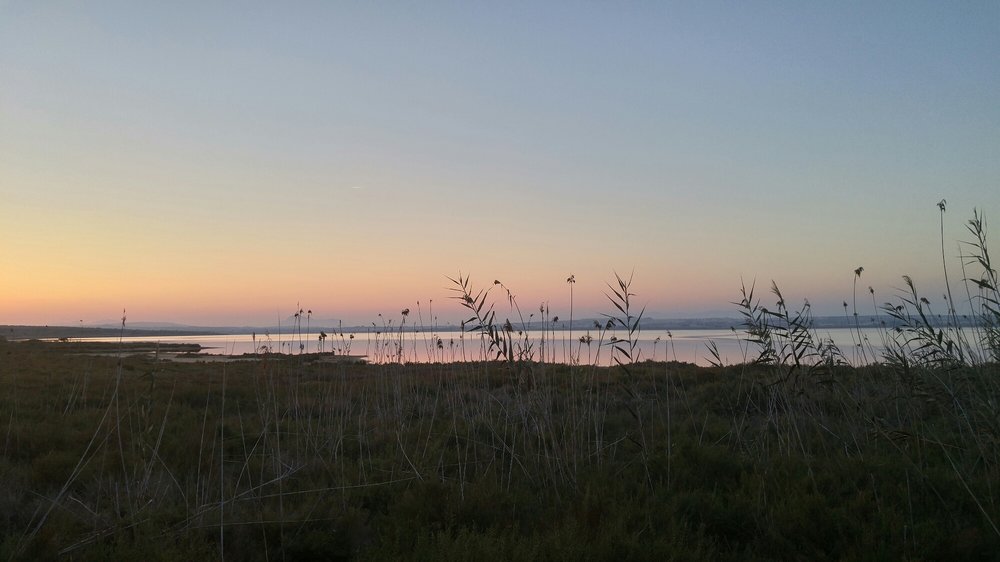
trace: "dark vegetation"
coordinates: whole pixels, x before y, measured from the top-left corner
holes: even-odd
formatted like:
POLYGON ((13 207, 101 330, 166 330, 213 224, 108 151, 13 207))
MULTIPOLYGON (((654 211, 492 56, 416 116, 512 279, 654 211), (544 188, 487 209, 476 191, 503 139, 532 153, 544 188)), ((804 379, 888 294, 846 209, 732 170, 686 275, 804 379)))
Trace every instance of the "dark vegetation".
MULTIPOLYGON (((843 353, 811 332, 808 307, 790 311, 775 285, 773 306, 764 308, 751 285, 741 301, 748 358, 743 364, 711 367, 633 360, 642 313, 634 309, 630 280, 618 278, 608 293, 613 310, 598 337, 614 367, 552 362, 508 320, 500 323, 489 291, 477 291, 467 277, 456 278, 456 297, 471 315, 465 329, 478 333, 494 361, 440 364, 357 364, 320 361, 321 354, 264 354, 251 362, 186 364, 157 361, 152 355, 83 355, 62 343, 0 342, 0 557, 11 559, 283 560, 412 559, 957 560, 994 559, 1000 550, 1000 370, 997 363, 997 285, 982 235, 966 257, 979 273, 965 272, 976 330, 936 326, 916 289, 883 309, 902 325, 882 332, 883 342, 856 342, 866 361, 852 366, 843 353)), ((512 294, 497 281, 509 310, 517 310, 512 294)))
POLYGON ((941 370, 838 367, 797 384, 775 382, 772 366, 704 368, 674 363, 640 363, 623 369, 527 363, 388 365, 329 364, 288 357, 229 364, 176 364, 135 357, 80 356, 62 352, 57 343, 0 343, 3 432, 0 465, 3 558, 148 559, 318 559, 371 558, 640 559, 894 559, 991 558, 998 550, 998 373, 994 365, 941 370))

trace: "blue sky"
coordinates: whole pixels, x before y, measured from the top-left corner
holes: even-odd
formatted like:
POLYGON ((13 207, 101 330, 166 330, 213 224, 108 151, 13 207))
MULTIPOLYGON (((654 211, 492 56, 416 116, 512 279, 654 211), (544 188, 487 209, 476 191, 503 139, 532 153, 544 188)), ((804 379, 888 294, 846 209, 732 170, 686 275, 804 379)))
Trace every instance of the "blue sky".
POLYGON ((820 312, 835 314, 850 295, 854 268, 865 266, 863 281, 888 301, 902 274, 910 274, 933 297, 942 287, 937 201, 947 197, 946 250, 958 277, 957 243, 974 206, 993 218, 1000 209, 1000 3, 975 3, 292 3, 172 3, 161 5, 0 2, 0 236, 0 322, 42 323, 112 317, 124 306, 140 319, 211 323, 267 321, 300 301, 328 316, 359 321, 448 295, 446 275, 469 274, 481 282, 503 279, 529 308, 546 300, 557 310, 569 307, 565 279, 573 273, 582 314, 604 312, 602 289, 614 272, 635 272, 636 293, 655 315, 687 316, 722 310, 738 297, 740 280, 778 281, 794 302, 808 297, 820 312))

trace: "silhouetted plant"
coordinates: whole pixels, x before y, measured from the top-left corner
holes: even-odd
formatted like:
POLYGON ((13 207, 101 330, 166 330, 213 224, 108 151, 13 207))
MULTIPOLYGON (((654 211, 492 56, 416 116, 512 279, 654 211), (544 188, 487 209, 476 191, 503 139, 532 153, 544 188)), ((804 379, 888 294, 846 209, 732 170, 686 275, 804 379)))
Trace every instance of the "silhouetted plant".
MULTIPOLYGON (((774 310, 761 306, 754 294, 755 283, 748 289, 744 283, 741 288, 742 300, 737 305, 742 317, 746 343, 755 345, 758 350, 751 364, 775 367, 776 382, 790 381, 798 385, 798 377, 802 373, 812 376, 844 362, 842 354, 832 341, 825 341, 815 336, 812 327, 811 307, 807 300, 800 309, 794 311, 788 308, 786 301, 776 283, 772 282, 772 292, 777 298, 774 310)), ((710 342, 708 349, 710 355, 709 362, 713 365, 721 367, 722 363, 716 344, 710 342)))
POLYGON ((985 355, 984 360, 1000 362, 1000 284, 997 272, 993 267, 988 250, 985 220, 975 209, 972 218, 967 222, 967 229, 973 237, 972 241, 963 243, 970 251, 962 256, 966 265, 977 264, 981 269, 978 277, 965 279, 977 287, 977 295, 969 295, 976 326, 980 333, 979 344, 985 355))
MULTIPOLYGON (((853 289, 852 288, 853 309, 853 321, 858 339, 854 342, 861 355, 861 359, 863 363, 867 363, 868 359, 865 347, 865 338, 861 331, 859 316, 857 306, 857 283, 865 269, 860 266, 854 270, 853 289)), ((855 338, 852 334, 852 340, 855 338)))
MULTIPOLYGON (((457 279, 448 278, 456 285, 450 289, 458 294, 452 297, 459 301, 461 305, 474 315, 462 323, 468 332, 478 333, 486 338, 489 354, 496 360, 502 359, 509 363, 532 360, 532 346, 521 317, 522 328, 516 335, 509 318, 505 318, 502 324, 498 324, 494 302, 488 297, 492 288, 475 292, 470 284, 469 277, 459 274, 457 279)), ((499 286, 505 291, 511 308, 517 310, 520 317, 520 311, 513 294, 498 280, 494 282, 494 287, 499 286)))
POLYGON ((634 315, 631 299, 635 294, 630 292, 632 280, 632 275, 626 282, 615 272, 617 287, 606 284, 613 294, 604 294, 614 307, 618 310, 618 314, 603 314, 612 324, 616 330, 621 329, 625 334, 625 338, 614 337, 613 341, 608 343, 612 349, 612 358, 616 365, 624 366, 637 360, 637 350, 641 328, 640 322, 645 310, 644 306, 637 315, 634 315))
POLYGON ((576 282, 575 275, 570 274, 566 281, 570 289, 570 308, 569 331, 570 348, 569 351, 570 355, 569 359, 569 363, 572 364, 576 363, 572 355, 573 327, 573 321, 574 305, 573 301, 574 291, 574 287, 576 282))
POLYGON ((919 294, 911 277, 904 274, 903 279, 907 291, 899 296, 902 304, 896 305, 889 303, 883 304, 883 311, 898 324, 895 329, 895 337, 890 348, 886 350, 886 360, 895 365, 905 366, 911 363, 925 367, 957 368, 965 363, 965 356, 962 349, 944 328, 937 328, 932 320, 929 300, 919 294))

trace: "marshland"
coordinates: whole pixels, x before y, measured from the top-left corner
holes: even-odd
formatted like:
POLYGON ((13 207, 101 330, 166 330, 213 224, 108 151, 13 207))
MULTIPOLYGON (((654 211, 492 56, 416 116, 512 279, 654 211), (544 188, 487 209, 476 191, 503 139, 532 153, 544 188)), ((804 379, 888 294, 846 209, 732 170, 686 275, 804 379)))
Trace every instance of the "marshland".
POLYGON ((608 310, 599 343, 612 362, 552 361, 516 325, 518 304, 503 284, 480 288, 467 277, 453 278, 455 303, 468 316, 464 333, 485 347, 485 360, 418 363, 387 359, 371 363, 323 361, 330 352, 262 353, 235 363, 164 361, 138 344, 0 341, 0 418, 4 421, 0 467, 3 521, 0 554, 7 559, 399 559, 911 559, 992 559, 1000 549, 1000 409, 998 278, 990 258, 984 221, 977 213, 969 222, 961 290, 968 300, 936 314, 908 277, 905 292, 878 309, 895 324, 882 328, 879 345, 857 339, 862 362, 815 334, 808 307, 788 308, 776 283, 767 294, 745 285, 736 304, 747 361, 704 365, 637 358, 643 317, 629 278, 617 277, 607 286, 608 310))
POLYGON ((0 2, 0 560, 733 560, 995 560, 1000 558, 1000 288, 984 218, 1000 211, 1000 2, 259 2, 178 2, 0 2))

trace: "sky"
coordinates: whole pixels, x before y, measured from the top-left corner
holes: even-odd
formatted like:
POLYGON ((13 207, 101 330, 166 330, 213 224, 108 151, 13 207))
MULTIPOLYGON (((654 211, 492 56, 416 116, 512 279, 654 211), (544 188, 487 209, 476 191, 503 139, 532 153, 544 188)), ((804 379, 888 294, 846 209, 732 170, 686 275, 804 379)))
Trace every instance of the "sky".
POLYGON ((816 314, 843 314, 841 302, 852 299, 856 267, 865 267, 858 284, 872 313, 868 285, 880 303, 894 299, 906 273, 937 307, 943 290, 939 201, 945 199, 945 252, 952 281, 962 278, 959 242, 975 207, 989 220, 1000 218, 1000 2, 90 2, 0 1, 0 323, 54 325, 120 318, 204 325, 266 325, 303 307, 316 317, 363 325, 409 308, 447 323, 464 317, 449 288, 459 274, 481 289, 500 279, 527 312, 547 303, 552 315, 569 316, 571 290, 576 318, 610 312, 605 284, 632 274, 635 303, 656 318, 733 315, 743 281, 763 292, 775 280, 793 307, 809 299, 816 314))

